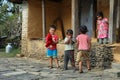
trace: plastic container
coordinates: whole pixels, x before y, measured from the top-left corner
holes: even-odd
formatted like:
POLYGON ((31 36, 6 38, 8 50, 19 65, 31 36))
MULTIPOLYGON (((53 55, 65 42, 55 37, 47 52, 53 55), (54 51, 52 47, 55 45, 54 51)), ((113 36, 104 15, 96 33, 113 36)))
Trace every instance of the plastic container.
POLYGON ((12 48, 11 43, 7 43, 9 44, 6 46, 6 53, 10 53, 12 50, 12 48))

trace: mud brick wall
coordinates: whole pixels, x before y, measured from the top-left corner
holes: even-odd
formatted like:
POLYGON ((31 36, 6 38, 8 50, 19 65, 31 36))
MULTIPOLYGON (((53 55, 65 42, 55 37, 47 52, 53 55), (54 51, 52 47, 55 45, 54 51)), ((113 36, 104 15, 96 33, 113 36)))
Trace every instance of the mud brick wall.
MULTIPOLYGON (((25 1, 22 5, 23 9, 23 14, 22 19, 23 17, 22 28, 22 38, 21 42, 22 48, 21 46, 22 54, 27 55, 28 55, 32 53, 33 53, 35 52, 31 52, 31 47, 30 49, 31 44, 35 43, 38 44, 39 44, 39 42, 38 40, 31 40, 31 38, 38 39, 38 38, 42 38, 42 18, 41 1, 39 0, 27 0, 29 1, 25 1)), ((48 32, 49 27, 57 17, 61 17, 64 22, 63 24, 65 29, 65 30, 71 28, 71 0, 63 0, 63 2, 59 3, 51 2, 47 1, 46 4, 46 20, 47 24, 46 22, 47 32, 48 32)), ((58 26, 57 33, 60 38, 62 38, 61 28, 59 27, 61 27, 58 22, 58 26)), ((42 53, 45 53, 44 48, 42 53)), ((42 42, 40 43, 41 45, 42 43, 42 42)))
MULTIPOLYGON (((71 0, 63 0, 63 1, 58 3, 50 1, 46 1, 46 34, 47 34, 49 30, 49 26, 52 24, 58 25, 57 26, 57 32, 56 30, 57 36, 58 34, 61 39, 62 37, 61 26, 62 26, 60 22, 61 21, 57 21, 55 24, 54 22, 56 19, 60 17, 62 20, 64 28, 65 31, 70 28, 71 28, 71 0)), ((42 38, 42 33, 43 35, 42 30, 42 4, 41 0, 28 0, 28 36, 29 40, 31 38, 42 38)))
POLYGON ((114 57, 114 61, 116 62, 120 62, 120 43, 115 44, 111 45, 113 46, 112 50, 114 57))
POLYGON ((109 9, 110 3, 109 5, 110 1, 109 3, 110 0, 97 0, 97 12, 100 11, 102 11, 104 15, 104 17, 105 17, 109 19, 109 9))
MULTIPOLYGON (((28 43, 28 53, 30 54, 26 55, 26 56, 30 58, 42 59, 46 58, 46 51, 45 42, 42 40, 29 40, 28 43)), ((61 43, 60 42, 57 46, 58 52, 58 56, 60 56, 64 54, 64 45, 61 43)))

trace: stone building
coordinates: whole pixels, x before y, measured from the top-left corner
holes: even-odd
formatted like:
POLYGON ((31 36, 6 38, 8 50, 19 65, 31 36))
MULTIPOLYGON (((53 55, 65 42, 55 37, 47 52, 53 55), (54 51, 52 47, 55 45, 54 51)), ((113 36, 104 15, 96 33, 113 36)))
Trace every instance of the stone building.
MULTIPOLYGON (((89 31, 88 33, 91 37, 96 38, 96 13, 99 11, 101 11, 105 14, 103 15, 109 19, 109 42, 112 43, 116 42, 115 43, 120 41, 120 1, 118 0, 21 0, 23 7, 23 15, 22 34, 22 43, 21 41, 22 47, 22 53, 26 55, 39 53, 40 54, 45 54, 45 52, 44 41, 41 39, 44 39, 48 31, 50 25, 52 24, 57 25, 57 34, 59 35, 60 39, 63 39, 65 35, 65 31, 70 28, 73 29, 74 33, 74 39, 78 33, 78 29, 79 25, 84 24, 88 26, 89 31)), ((58 46, 60 53, 63 53, 63 49, 62 44, 58 44, 58 46)), ((14 1, 16 0, 12 0, 10 1, 14 1)))

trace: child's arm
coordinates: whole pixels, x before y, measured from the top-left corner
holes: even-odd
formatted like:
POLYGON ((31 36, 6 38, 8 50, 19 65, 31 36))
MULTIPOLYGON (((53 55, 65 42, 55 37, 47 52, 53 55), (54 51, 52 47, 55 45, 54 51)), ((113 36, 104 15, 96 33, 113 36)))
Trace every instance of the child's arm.
POLYGON ((65 44, 69 44, 70 43, 70 39, 69 38, 65 38, 64 43, 65 44))
POLYGON ((108 19, 106 18, 104 18, 104 22, 107 24, 109 24, 108 19))
POLYGON ((89 45, 88 46, 90 51, 91 47, 91 39, 89 37, 88 42, 89 45))
POLYGON ((56 40, 53 40, 53 43, 57 44, 59 41, 58 40, 54 41, 56 40))
POLYGON ((57 44, 59 42, 59 38, 57 36, 54 38, 52 38, 53 43, 57 44))
POLYGON ((78 48, 79 42, 77 39, 76 44, 77 49, 78 48))

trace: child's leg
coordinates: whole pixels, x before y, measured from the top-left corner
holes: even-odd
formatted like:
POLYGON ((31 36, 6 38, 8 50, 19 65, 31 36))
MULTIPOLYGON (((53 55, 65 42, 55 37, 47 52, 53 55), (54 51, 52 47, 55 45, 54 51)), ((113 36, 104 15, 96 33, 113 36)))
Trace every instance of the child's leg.
POLYGON ((82 63, 83 55, 84 51, 80 51, 79 54, 80 55, 79 62, 79 69, 80 73, 83 73, 82 68, 82 63))
POLYGON ((86 60, 88 70, 92 69, 90 67, 90 61, 88 60, 86 60))
POLYGON ((81 52, 79 51, 77 54, 76 60, 76 64, 79 65, 80 57, 81 56, 81 52))
POLYGON ((71 66, 75 68, 75 64, 74 55, 74 51, 70 51, 69 58, 71 62, 71 66))
POLYGON ((47 49, 47 55, 49 58, 50 63, 49 61, 50 65, 50 68, 54 67, 53 66, 53 62, 52 53, 53 51, 49 49, 47 49))
POLYGON ((90 66, 89 53, 88 51, 84 51, 84 54, 83 55, 86 60, 88 70, 92 69, 90 67, 90 66))
POLYGON ((103 42, 103 41, 100 37, 98 40, 99 44, 102 44, 103 42))
POLYGON ((82 61, 80 61, 79 64, 79 71, 82 72, 82 61))
POLYGON ((59 67, 59 64, 57 56, 57 50, 55 50, 57 49, 53 50, 53 54, 52 55, 55 61, 57 68, 59 67))
POLYGON ((68 57, 68 51, 65 51, 64 60, 64 70, 67 70, 68 69, 67 65, 68 65, 69 58, 68 57))
POLYGON ((107 44, 108 40, 108 38, 104 38, 103 41, 104 44, 107 44))
POLYGON ((55 58, 55 62, 58 69, 59 67, 59 65, 58 58, 55 58))
POLYGON ((50 66, 52 69, 53 65, 53 59, 54 58, 50 57, 50 66))

